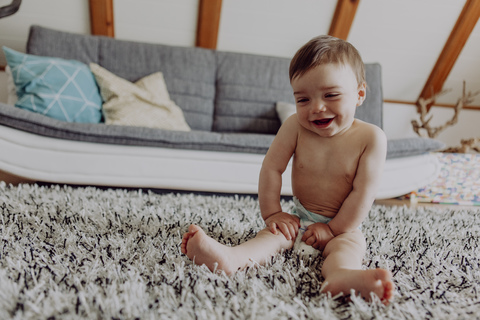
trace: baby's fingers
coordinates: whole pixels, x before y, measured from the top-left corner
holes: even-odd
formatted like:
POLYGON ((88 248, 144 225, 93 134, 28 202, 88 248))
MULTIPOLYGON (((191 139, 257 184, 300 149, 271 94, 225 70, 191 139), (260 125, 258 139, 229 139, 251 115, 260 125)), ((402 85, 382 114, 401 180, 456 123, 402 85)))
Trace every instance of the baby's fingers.
POLYGON ((322 242, 319 240, 316 241, 311 245, 313 248, 318 249, 322 247, 322 242))
POLYGON ((294 220, 296 224, 297 228, 298 231, 298 227, 299 229, 301 225, 300 222, 300 218, 296 216, 292 216, 292 217, 294 220))
POLYGON ((274 234, 276 235, 278 234, 277 230, 277 226, 276 223, 271 223, 269 227, 270 231, 274 234))
POLYGON ((312 246, 313 247, 316 241, 316 239, 313 235, 304 240, 304 242, 308 245, 312 246))
POLYGON ((297 237, 299 227, 295 224, 289 224, 290 233, 292 237, 292 239, 296 238, 296 235, 297 237))
POLYGON ((286 223, 287 227, 292 238, 296 237, 299 228, 294 221, 289 221, 287 222, 286 223))
POLYGON ((289 225, 285 224, 287 223, 283 223, 279 225, 280 230, 283 234, 287 240, 291 240, 292 238, 292 234, 289 228, 289 225))
POLYGON ((301 225, 300 225, 299 221, 295 220, 293 224, 292 225, 293 228, 295 232, 295 234, 297 234, 299 229, 300 229, 301 225))
POLYGON ((313 235, 313 232, 312 231, 307 229, 303 235, 303 236, 301 240, 305 242, 307 242, 305 241, 313 235))

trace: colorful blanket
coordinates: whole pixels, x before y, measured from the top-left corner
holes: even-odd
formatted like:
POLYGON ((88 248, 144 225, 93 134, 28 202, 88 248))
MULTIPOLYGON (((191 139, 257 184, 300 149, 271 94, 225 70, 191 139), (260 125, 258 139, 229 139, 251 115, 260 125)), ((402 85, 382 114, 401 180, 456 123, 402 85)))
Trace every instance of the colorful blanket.
POLYGON ((439 177, 429 185, 402 197, 401 198, 419 202, 445 204, 471 205, 480 206, 480 154, 443 153, 436 153, 439 159, 441 166, 441 171, 439 177))

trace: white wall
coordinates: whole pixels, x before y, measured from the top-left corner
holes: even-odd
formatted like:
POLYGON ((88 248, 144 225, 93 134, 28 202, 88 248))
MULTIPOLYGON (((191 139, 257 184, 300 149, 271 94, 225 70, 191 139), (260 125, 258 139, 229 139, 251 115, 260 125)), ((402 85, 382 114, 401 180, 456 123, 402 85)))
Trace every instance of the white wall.
POLYGON ((336 7, 336 0, 302 0, 298 1, 288 0, 223 0, 220 27, 217 46, 219 50, 251 53, 284 57, 292 57, 298 48, 313 37, 321 33, 328 33, 331 17, 336 7))
MULTIPOLYGON (((30 25, 37 24, 47 27, 60 29, 66 31, 88 34, 90 31, 89 12, 88 1, 84 0, 70 0, 66 1, 58 0, 23 0, 19 11, 13 15, 0 19, 0 46, 7 46, 18 51, 25 51, 26 41, 30 25)), ((10 4, 12 0, 0 0, 0 6, 10 4)), ((2 51, 0 55, 0 65, 5 65, 5 59, 2 51)))
POLYGON ((198 7, 198 0, 114 0, 114 13, 115 37, 119 39, 184 46, 194 46, 195 44, 198 7))
MULTIPOLYGON (((365 0, 360 2, 349 39, 361 52, 365 62, 378 62, 382 65, 383 73, 384 99, 414 101, 421 90, 463 6, 464 1, 438 0, 365 0)), ((218 43, 219 50, 291 57, 300 46, 315 35, 327 33, 338 0, 223 0, 218 43)), ((193 46, 195 41, 198 0, 114 0, 115 35, 118 39, 186 46, 193 46)), ((90 30, 87 0, 23 0, 20 10, 14 15, 0 20, 0 46, 5 45, 19 51, 24 51, 30 24, 38 24, 48 27, 67 31, 88 34, 90 30)), ((475 29, 445 85, 453 90, 438 101, 444 103, 452 103, 460 96, 462 80, 466 79, 468 89, 474 91, 480 89, 480 23, 475 29)), ((389 139, 415 136, 410 121, 418 117, 413 105, 386 103, 384 117, 385 130, 389 139)), ((457 125, 444 131, 438 138, 450 146, 458 145, 462 138, 480 137, 480 111, 463 110, 457 125)), ((442 123, 449 118, 454 110, 446 108, 433 108, 434 124, 442 123)), ((6 101, 6 76, 0 71, 0 101, 6 101)), ((0 53, 0 66, 5 64, 4 56, 0 53)), ((12 0, 0 0, 0 6, 7 4, 12 0)), ((474 103, 480 106, 480 94, 474 103)))

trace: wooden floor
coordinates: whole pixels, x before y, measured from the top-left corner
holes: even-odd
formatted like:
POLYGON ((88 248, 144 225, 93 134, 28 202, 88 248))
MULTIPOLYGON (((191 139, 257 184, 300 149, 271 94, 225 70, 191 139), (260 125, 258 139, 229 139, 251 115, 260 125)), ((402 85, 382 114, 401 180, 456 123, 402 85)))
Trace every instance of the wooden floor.
POLYGON ((13 175, 0 170, 0 181, 4 181, 8 184, 11 184, 16 185, 20 183, 31 183, 35 181, 13 175))
POLYGON ((447 204, 427 203, 424 202, 420 203, 411 202, 410 200, 390 199, 384 199, 382 200, 377 200, 376 199, 375 204, 388 206, 405 206, 413 208, 418 207, 427 207, 450 208, 457 208, 455 209, 464 208, 468 209, 475 208, 480 208, 480 207, 471 205, 459 205, 447 204))
POLYGON ((389 199, 384 199, 380 200, 376 200, 375 203, 376 204, 380 205, 393 206, 401 206, 405 205, 411 207, 417 206, 420 205, 432 205, 434 204, 423 203, 419 204, 413 203, 409 200, 389 199))

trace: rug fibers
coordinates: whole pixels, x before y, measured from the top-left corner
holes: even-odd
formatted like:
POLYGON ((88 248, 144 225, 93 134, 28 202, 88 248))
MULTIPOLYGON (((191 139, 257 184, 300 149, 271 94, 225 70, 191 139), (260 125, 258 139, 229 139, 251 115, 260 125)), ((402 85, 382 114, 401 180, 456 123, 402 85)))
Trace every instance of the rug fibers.
MULTIPOLYGON (((378 300, 368 303, 357 297, 331 296, 320 292, 322 259, 312 258, 291 250, 276 255, 267 265, 249 268, 230 277, 213 273, 203 267, 194 265, 180 250, 181 237, 191 223, 200 224, 209 235, 228 245, 236 245, 253 237, 264 226, 256 199, 251 197, 168 193, 156 193, 151 191, 60 186, 21 185, 14 187, 1 182, 0 187, 0 319, 470 319, 480 317, 479 209, 446 209, 373 206, 362 228, 369 245, 364 260, 365 268, 382 267, 392 271, 397 289, 394 302, 385 307, 378 300)), ((288 211, 293 204, 285 200, 282 204, 288 211)))

